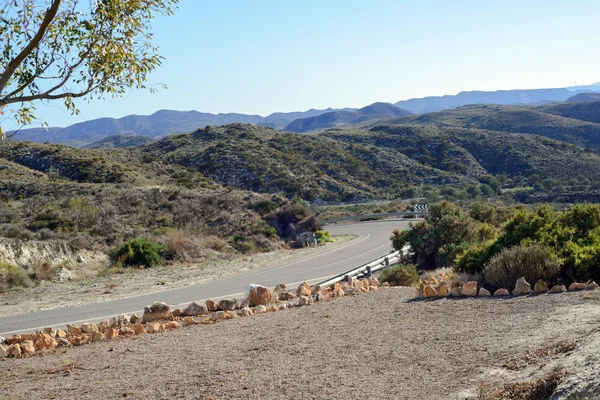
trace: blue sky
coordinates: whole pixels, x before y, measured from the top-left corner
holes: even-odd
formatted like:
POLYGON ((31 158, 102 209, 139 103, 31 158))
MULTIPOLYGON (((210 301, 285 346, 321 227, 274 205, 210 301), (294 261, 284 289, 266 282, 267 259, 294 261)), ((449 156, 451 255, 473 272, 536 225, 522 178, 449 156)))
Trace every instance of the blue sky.
POLYGON ((53 126, 61 126, 105 116, 119 117, 131 114, 150 114, 160 109, 193 110, 208 112, 235 112, 266 115, 276 111, 292 111, 331 107, 361 107, 377 101, 394 102, 408 98, 458 93, 463 90, 489 90, 572 86, 575 81, 589 84, 600 81, 600 54, 598 50, 600 1, 594 0, 519 0, 457 1, 437 0, 301 0, 237 0, 219 1, 182 0, 174 16, 155 20, 155 39, 166 59, 162 67, 149 77, 149 83, 166 83, 169 89, 152 95, 147 92, 130 92, 120 99, 79 103, 82 114, 75 116, 68 115, 58 106, 37 105, 39 119, 53 126))

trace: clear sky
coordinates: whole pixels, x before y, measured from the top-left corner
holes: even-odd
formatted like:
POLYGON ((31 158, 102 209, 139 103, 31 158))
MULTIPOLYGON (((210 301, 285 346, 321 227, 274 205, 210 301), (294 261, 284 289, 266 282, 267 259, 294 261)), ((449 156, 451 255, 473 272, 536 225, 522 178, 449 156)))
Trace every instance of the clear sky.
POLYGON ((216 113, 235 112, 266 115, 276 111, 291 111, 332 107, 361 107, 377 101, 394 102, 408 98, 458 93, 463 90, 484 90, 561 87, 600 81, 600 1, 596 0, 367 0, 230 0, 224 1, 180 0, 180 5, 174 16, 154 21, 156 41, 166 59, 162 67, 149 77, 149 83, 166 83, 169 89, 152 95, 147 92, 130 92, 120 99, 79 103, 82 114, 73 117, 55 106, 37 105, 39 117, 55 127, 106 116, 119 117, 131 114, 150 114, 160 109, 193 110, 216 113))

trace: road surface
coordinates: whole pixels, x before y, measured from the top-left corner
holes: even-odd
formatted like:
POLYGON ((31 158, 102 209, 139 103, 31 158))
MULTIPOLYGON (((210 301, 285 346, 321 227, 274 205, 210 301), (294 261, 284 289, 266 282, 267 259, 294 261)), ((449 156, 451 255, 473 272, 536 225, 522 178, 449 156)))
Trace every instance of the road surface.
POLYGON ((358 238, 331 250, 326 249, 318 254, 299 258, 281 265, 202 284, 163 292, 111 301, 0 318, 0 336, 6 337, 12 334, 33 331, 49 326, 63 326, 67 323, 81 323, 87 321, 98 321, 120 314, 141 313, 144 307, 158 301, 164 302, 173 306, 183 305, 196 300, 242 297, 249 284, 259 284, 269 287, 273 287, 280 283, 295 285, 304 281, 315 283, 353 268, 363 265, 392 251, 389 239, 393 230, 408 227, 408 221, 384 221, 329 226, 325 227, 334 235, 356 234, 358 238))

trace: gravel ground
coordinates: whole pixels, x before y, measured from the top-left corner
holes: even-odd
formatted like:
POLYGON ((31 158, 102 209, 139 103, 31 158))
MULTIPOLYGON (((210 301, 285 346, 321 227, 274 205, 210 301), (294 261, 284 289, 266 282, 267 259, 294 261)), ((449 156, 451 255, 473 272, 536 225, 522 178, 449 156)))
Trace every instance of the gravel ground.
POLYGON ((525 371, 507 371, 502 365, 528 351, 562 341, 572 341, 587 347, 587 342, 600 327, 600 293, 572 293, 501 299, 485 298, 448 299, 429 301, 413 300, 415 290, 408 288, 389 288, 366 294, 284 311, 231 320, 216 324, 185 327, 172 332, 94 344, 65 350, 50 356, 0 360, 0 398, 5 399, 239 399, 273 399, 292 398, 315 399, 460 399, 474 395, 478 382, 491 379, 528 380, 537 378, 545 365, 570 356, 563 354, 533 360, 525 371))

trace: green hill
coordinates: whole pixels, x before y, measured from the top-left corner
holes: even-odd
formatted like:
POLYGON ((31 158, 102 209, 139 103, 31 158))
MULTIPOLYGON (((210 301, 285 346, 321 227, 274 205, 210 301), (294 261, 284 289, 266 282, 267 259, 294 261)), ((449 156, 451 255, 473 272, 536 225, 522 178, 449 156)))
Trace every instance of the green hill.
POLYGON ((554 104, 539 108, 539 110, 543 112, 568 118, 571 118, 600 124, 600 101, 591 101, 587 102, 565 103, 554 104))
POLYGON ((115 148, 138 147, 155 141, 151 138, 146 136, 140 135, 111 135, 97 142, 95 142, 85 146, 84 148, 93 149, 110 149, 115 148))
POLYGON ((397 123, 421 125, 430 124, 441 126, 480 129, 513 133, 530 133, 592 149, 600 152, 600 124, 543 112, 552 106, 538 108, 523 106, 477 105, 470 105, 436 113, 431 113, 391 120, 390 123, 397 123))

